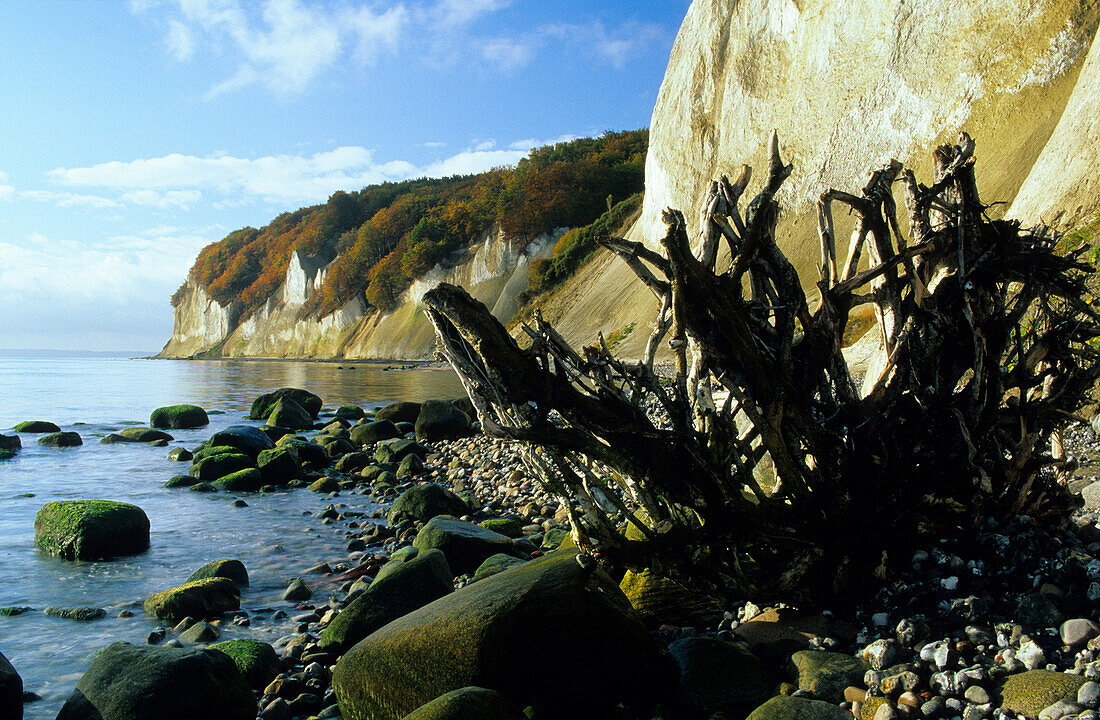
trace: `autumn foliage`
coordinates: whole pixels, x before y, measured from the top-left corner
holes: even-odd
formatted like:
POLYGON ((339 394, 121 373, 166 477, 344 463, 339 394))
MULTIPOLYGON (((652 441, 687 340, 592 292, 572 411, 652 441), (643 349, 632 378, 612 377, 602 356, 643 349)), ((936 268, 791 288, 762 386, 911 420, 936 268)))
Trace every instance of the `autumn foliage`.
MULTIPOLYGON (((220 304, 239 301, 244 317, 263 306, 283 282, 294 250, 329 264, 324 281, 303 309, 303 313, 321 317, 358 296, 378 309, 390 309, 412 281, 440 263, 447 263, 496 223, 507 237, 523 242, 558 227, 574 228, 589 225, 607 211, 609 198, 617 203, 643 190, 648 130, 613 132, 535 149, 514 168, 497 168, 480 174, 436 179, 419 179, 371 186, 356 192, 337 191, 326 203, 281 214, 261 230, 245 227, 202 249, 188 276, 220 304)), ((177 305, 182 295, 177 292, 172 301, 177 305)))

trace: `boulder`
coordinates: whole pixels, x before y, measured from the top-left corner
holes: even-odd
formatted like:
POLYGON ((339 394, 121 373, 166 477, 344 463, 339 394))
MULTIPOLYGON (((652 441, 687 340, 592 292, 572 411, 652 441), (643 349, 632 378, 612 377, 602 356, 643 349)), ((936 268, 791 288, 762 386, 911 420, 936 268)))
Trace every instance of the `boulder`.
POLYGON ((426 457, 430 451, 412 439, 397 438, 378 442, 375 447, 374 460, 379 463, 398 463, 410 454, 416 454, 422 457, 426 457))
POLYGON ((7 436, 0 434, 0 450, 5 450, 13 453, 21 449, 21 439, 16 435, 7 436))
POLYGON ((477 417, 477 412, 472 402, 468 396, 464 395, 458 398, 454 398, 449 401, 468 416, 471 420, 475 420, 477 417))
POLYGON ((23 716, 23 684, 21 678, 15 669, 3 654, 0 654, 0 717, 15 720, 20 720, 23 716))
POLYGON ((295 430, 304 430, 313 428, 313 417, 306 409, 289 397, 284 397, 277 400, 266 419, 268 424, 273 426, 295 430))
POLYGON ((266 420, 270 415, 276 404, 280 399, 287 398, 292 400, 308 412, 311 417, 316 418, 322 406, 322 399, 314 394, 305 390, 293 388, 284 388, 260 396, 251 404, 250 417, 255 420, 266 420))
POLYGON ((667 623, 683 626, 706 627, 713 625, 716 618, 721 619, 724 607, 718 598, 690 585, 646 569, 640 572, 627 571, 619 585, 640 616, 647 622, 654 626, 667 623))
POLYGON ((451 691, 427 703, 406 716, 403 720, 527 720, 527 716, 513 703, 500 693, 484 688, 470 686, 451 691))
POLYGON ((237 453, 228 453, 217 455, 206 455, 192 465, 189 472, 194 477, 202 482, 213 482, 229 474, 256 467, 253 459, 245 454, 237 453))
POLYGON ((194 720, 255 720, 256 705, 251 691, 232 659, 224 653, 216 650, 132 645, 126 642, 116 642, 98 653, 57 716, 57 720, 194 720))
POLYGON ((306 582, 302 578, 298 577, 292 581, 282 595, 283 600, 295 602, 308 600, 313 596, 313 591, 306 582))
POLYGON ((162 440, 167 441, 171 441, 174 439, 172 435, 157 429, 138 427, 132 427, 120 431, 120 435, 135 442, 150 443, 162 440))
POLYGON ((196 463, 203 459, 216 455, 231 454, 244 454, 237 448, 231 445, 212 445, 208 442, 199 446, 192 454, 192 462, 196 463))
POLYGON ((60 431, 60 427, 50 421, 33 420, 31 421, 25 421, 15 425, 13 429, 17 433, 55 433, 60 431))
POLYGON ((150 426, 154 428, 167 429, 186 429, 202 427, 209 424, 209 419, 205 410, 199 406, 188 404, 178 404, 180 405, 167 406, 155 409, 150 415, 150 426))
POLYGON ((280 670, 279 658, 270 644, 260 641, 249 639, 236 639, 221 642, 211 646, 212 649, 220 651, 228 655, 232 658, 243 678, 253 689, 262 690, 271 682, 280 670))
POLYGON ((344 608, 322 633, 319 642, 322 649, 339 655, 361 640, 392 621, 452 592, 452 573, 442 552, 434 550, 419 554, 406 562, 392 562, 393 567, 385 575, 379 574, 367 589, 344 608))
POLYGON ((1083 676, 1039 669, 1035 669, 1008 676, 998 684, 993 699, 996 707, 1000 707, 1028 718, 1037 718, 1042 710, 1062 700, 1076 701, 1078 691, 1088 680, 1083 676))
POLYGON ((414 453, 410 453, 401 460, 395 474, 400 479, 405 479, 414 477, 424 471, 424 464, 420 456, 414 453))
POLYGON ((845 688, 852 685, 861 685, 865 672, 870 668, 864 660, 842 653, 802 650, 791 655, 791 663, 795 671, 798 688, 810 693, 816 698, 832 703, 842 702, 845 688))
POLYGON ((223 577, 213 577, 185 582, 179 586, 151 595, 145 599, 143 606, 146 613, 159 619, 177 622, 185 617, 202 618, 214 617, 231 610, 240 609, 240 593, 234 581, 223 577))
POLYGON ((470 433, 470 417, 452 403, 444 401, 427 401, 422 405, 414 426, 417 439, 422 442, 432 442, 442 440, 452 440, 464 437, 470 433))
POLYGON ((333 477, 326 476, 318 479, 311 483, 308 487, 309 491, 320 493, 329 493, 338 491, 340 487, 339 481, 333 477))
POLYGON ((46 503, 37 513, 34 525, 36 548, 48 554, 72 560, 92 560, 139 553, 148 548, 150 524, 145 512, 135 505, 105 500, 69 500, 46 503))
POLYGON ((257 468, 247 468, 223 476, 212 483, 219 489, 234 492, 257 492, 266 482, 257 468))
POLYGON ((335 468, 341 472, 352 473, 360 472, 363 468, 369 465, 373 462, 373 452, 353 452, 346 454, 335 464, 335 468))
POLYGON ((363 446, 383 440, 398 438, 401 434, 393 422, 389 420, 377 420, 353 427, 349 434, 350 441, 359 446, 363 446))
POLYGON ((775 681, 764 662, 747 650, 734 644, 713 638, 701 637, 690 637, 678 640, 669 645, 668 651, 680 670, 680 689, 682 697, 703 716, 708 717, 716 713, 724 713, 731 717, 743 717, 771 696, 775 681))
POLYGON ((12 459, 16 457, 16 452, 4 449, 0 449, 0 460, 8 460, 12 459))
POLYGON ((81 446, 83 443, 81 436, 75 432, 54 432, 38 439, 37 442, 42 445, 50 447, 72 447, 81 446))
POLYGON ((192 461, 194 457, 192 452, 183 447, 175 447, 167 453, 167 459, 178 462, 192 461))
POLYGON ((515 565, 521 564, 525 561, 516 557, 502 553, 498 553, 488 558, 478 566, 473 575, 473 580, 480 580, 499 573, 515 565))
POLYGON ((47 616, 86 622, 102 619, 106 617, 106 609, 86 606, 78 607, 65 607, 51 606, 44 609, 43 613, 47 616))
POLYGON ((387 516, 388 521, 391 527, 407 521, 424 523, 439 515, 460 516, 470 512, 466 502, 451 491, 435 483, 428 483, 415 486, 403 492, 394 502, 387 516))
POLYGON ((852 720, 852 714, 842 709, 837 705, 818 700, 778 695, 769 700, 749 714, 747 720, 852 720))
POLYGON ((194 477, 190 475, 175 475, 164 483, 163 487, 167 488, 190 487, 196 485, 199 481, 194 477))
POLYGON ((302 473, 301 464, 295 452, 285 447, 278 447, 263 451, 257 456, 257 466, 265 484, 283 485, 292 480, 300 477, 302 473))
POLYGON ((441 550, 447 559, 452 570, 458 574, 472 573, 489 557, 498 553, 509 553, 512 549, 512 539, 472 523, 459 520, 449 516, 439 515, 428 521, 416 536, 413 545, 422 552, 433 548, 441 550))
POLYGON ((304 469, 308 469, 317 470, 328 466, 330 462, 329 456, 324 448, 316 444, 305 441, 294 440, 280 446, 281 448, 290 450, 295 453, 304 469))
POLYGON ((353 452, 355 448, 351 441, 336 437, 322 435, 315 438, 314 443, 323 448, 327 456, 330 460, 337 459, 348 453, 353 452))
POLYGON ((359 406, 347 404, 341 406, 336 410, 335 417, 338 419, 353 423, 365 417, 365 412, 359 406))
POLYGON ((246 567, 239 559, 223 559, 208 563, 197 570, 188 578, 188 582, 210 578, 226 578, 234 582, 238 588, 248 587, 249 583, 249 578, 246 567))
POLYGON ((395 423, 400 422, 404 422, 415 423, 420 412, 422 404, 414 402, 397 402, 379 409, 375 414, 375 420, 389 420, 395 423))
POLYGON ((109 433, 99 440, 99 444, 127 444, 138 443, 138 441, 120 434, 118 433, 109 433))
POLYGON ((498 518, 490 518, 485 520, 480 523, 481 526, 514 539, 523 537, 523 527, 526 523, 514 517, 502 517, 498 518))
POLYGON ((227 445, 237 448, 237 450, 254 458, 258 456, 261 451, 274 448, 274 442, 262 431, 255 427, 247 425, 233 425, 212 435, 208 442, 210 446, 227 445))
POLYGON ((521 706, 532 706, 540 717, 610 717, 616 703, 629 701, 648 707, 655 692, 670 684, 655 645, 617 586, 602 570, 580 565, 575 552, 559 552, 528 562, 447 595, 380 628, 344 654, 334 669, 332 684, 345 720, 396 720, 449 691, 473 685, 504 692, 521 706), (531 671, 532 641, 538 644, 538 672, 531 671), (584 668, 599 668, 599 672, 586 672, 584 668))

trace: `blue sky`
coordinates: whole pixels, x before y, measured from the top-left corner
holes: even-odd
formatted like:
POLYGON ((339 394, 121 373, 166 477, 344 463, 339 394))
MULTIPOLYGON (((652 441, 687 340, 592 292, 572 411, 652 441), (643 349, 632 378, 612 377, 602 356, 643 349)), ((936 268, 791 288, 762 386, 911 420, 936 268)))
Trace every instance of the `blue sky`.
POLYGON ((243 225, 263 226, 280 212, 323 201, 336 189, 352 190, 384 180, 472 172, 517 161, 530 147, 576 136, 647 127, 675 34, 690 3, 686 0, 588 2, 508 0, 405 0, 401 2, 342 2, 199 0, 176 2, 5 1, 0 3, 0 318, 0 348, 27 348, 156 351, 171 333, 170 297, 201 248, 243 225))

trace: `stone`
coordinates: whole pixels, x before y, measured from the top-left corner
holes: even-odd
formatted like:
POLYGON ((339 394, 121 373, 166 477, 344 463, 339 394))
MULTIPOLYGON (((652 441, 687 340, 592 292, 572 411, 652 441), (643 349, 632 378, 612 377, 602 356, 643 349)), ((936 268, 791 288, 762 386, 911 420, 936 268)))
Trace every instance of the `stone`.
POLYGON ((414 402, 397 402, 379 409, 375 414, 375 420, 389 420, 394 423, 401 422, 406 422, 415 423, 419 415, 421 408, 421 404, 414 402))
POLYGON ((452 492, 435 483, 415 485, 401 494, 394 502, 386 517, 392 527, 407 521, 424 523, 439 515, 461 516, 470 511, 466 502, 452 492))
POLYGON ((269 425, 296 430, 304 430, 313 428, 313 416, 296 401, 288 397, 283 397, 278 399, 272 407, 266 420, 269 425))
POLYGON ((412 545, 422 551, 435 548, 441 550, 446 557, 451 568, 456 574, 466 574, 475 572, 477 567, 489 557, 498 553, 509 553, 512 549, 512 540, 505 536, 474 524, 443 515, 438 515, 429 520, 416 536, 412 545))
POLYGON ((190 645, 197 644, 206 644, 217 640, 220 636, 219 630, 212 624, 204 621, 200 621, 190 626, 179 635, 179 639, 181 643, 190 645))
POLYGON ((53 423, 48 421, 35 420, 33 421, 24 421, 14 426, 14 432, 19 433, 39 434, 42 433, 56 433, 60 431, 60 427, 53 423))
POLYGON ((23 685, 21 677, 5 656, 0 653, 0 717, 20 720, 23 716, 23 685))
POLYGON ((1085 708, 1075 702, 1068 700, 1061 700, 1040 712, 1038 716, 1038 720, 1060 720, 1060 718, 1067 716, 1076 716, 1084 710, 1085 708))
POLYGON ((365 417, 364 411, 356 405, 347 404, 339 407, 335 413, 335 418, 353 423, 365 417))
POLYGON ((98 653, 57 716, 57 720, 195 720, 255 720, 256 708, 252 693, 231 658, 222 652, 208 649, 187 649, 162 646, 135 646, 125 642, 116 642, 98 653))
POLYGON ((284 600, 296 602, 310 599, 313 595, 313 591, 305 581, 300 577, 294 579, 283 593, 282 598, 284 600))
POLYGON ((982 704, 989 703, 991 699, 989 693, 985 689, 978 685, 972 685, 964 691, 964 696, 967 701, 974 704, 982 704))
POLYGON ((193 463, 197 463, 201 460, 215 455, 232 454, 244 454, 236 447, 229 445, 212 445, 208 442, 202 444, 196 448, 192 455, 192 459, 193 463))
POLYGON ((179 586, 153 594, 145 599, 143 606, 146 613, 160 619, 176 622, 186 617, 203 618, 215 617, 223 613, 240 608, 240 593, 234 581, 223 577, 212 577, 187 582, 179 586))
POLYGON ((1059 635, 1063 644, 1075 649, 1079 649, 1084 646, 1092 639, 1100 635, 1100 626, 1088 618, 1073 618, 1062 623, 1059 629, 1059 635))
MULTIPOLYGON (((514 539, 523 537, 523 525, 526 524, 517 518, 509 517, 499 517, 487 519, 478 524, 488 529, 514 539)), ((456 514, 452 512, 447 514, 456 514)))
POLYGON ((408 479, 420 474, 424 471, 424 464, 420 457, 414 453, 410 453, 403 458, 400 462, 396 473, 397 479, 408 479))
POLYGON ((892 640, 880 639, 872 643, 865 648, 863 652, 863 657, 869 664, 871 669, 880 671, 892 666, 897 655, 897 646, 892 640))
POLYGON ((385 573, 379 573, 369 587, 344 608, 329 624, 320 636, 319 645, 323 650, 339 654, 385 625, 453 591, 451 570, 443 553, 438 550, 429 550, 405 562, 395 561, 386 565, 391 568, 385 573))
POLYGON ((477 567, 473 575, 473 580, 480 580, 503 571, 515 565, 524 563, 524 561, 513 556, 501 553, 499 553, 489 557, 477 567))
POLYGON ((367 445, 373 444, 379 441, 389 439, 398 438, 402 435, 390 420, 376 420, 353 427, 349 434, 350 440, 356 445, 361 447, 367 445))
POLYGON ((397 720, 446 692, 474 684, 507 693, 514 702, 547 717, 609 717, 616 704, 627 699, 643 706, 671 682, 647 631, 615 584, 601 569, 583 568, 572 551, 558 551, 459 589, 380 628, 345 653, 334 668, 332 685, 345 720, 397 720), (537 642, 538 672, 531 672, 532 642, 537 642), (583 668, 600 668, 598 673, 579 671, 583 668))
POLYGON ((334 492, 340 489, 340 484, 337 478, 325 476, 311 483, 308 487, 309 491, 320 493, 327 493, 334 492))
POLYGON ((294 479, 301 477, 302 470, 298 455, 292 450, 285 447, 279 447, 260 452, 257 458, 257 466, 265 484, 276 485, 284 485, 294 479))
POLYGON ((224 475, 212 483, 219 489, 234 492, 257 492, 265 483, 259 470, 255 468, 246 468, 224 475))
POLYGON ((81 436, 75 432, 55 432, 38 438, 37 442, 43 446, 60 448, 81 446, 83 443, 81 436))
POLYGON ((779 695, 770 699, 749 714, 747 720, 852 720, 852 714, 842 709, 836 705, 818 700, 779 695))
POLYGON ((16 435, 7 436, 0 434, 0 450, 3 450, 14 453, 20 450, 22 446, 20 438, 16 435))
POLYGON ((303 408, 312 418, 316 418, 319 413, 323 403, 320 397, 306 390, 294 388, 282 388, 273 392, 261 395, 252 404, 249 415, 253 420, 267 420, 271 414, 279 400, 285 398, 290 399, 303 408))
POLYGON ((1000 682, 994 694, 994 703, 1001 707, 1029 718, 1037 718, 1041 711, 1061 700, 1075 700, 1080 689, 1086 682, 1085 677, 1041 669, 1035 669, 1009 676, 1000 682))
POLYGON ((646 569, 640 572, 626 571, 620 584, 622 590, 642 619, 652 626, 669 623, 681 626, 706 627, 722 617, 723 607, 718 598, 700 589, 646 569))
POLYGON ((837 703, 842 701, 844 688, 860 683, 868 667, 864 661, 845 654, 821 651, 798 651, 791 656, 791 661, 798 679, 797 684, 799 689, 811 693, 814 697, 828 702, 837 703))
POLYGON ((44 614, 48 616, 87 622, 102 619, 106 617, 106 610, 102 608, 92 607, 62 607, 52 606, 44 609, 44 614))
POLYGON ((201 407, 189 404, 178 404, 180 405, 167 406, 155 409, 150 415, 150 427, 164 429, 188 429, 202 427, 209 424, 209 418, 207 412, 201 407))
POLYGON ((139 553, 148 548, 150 524, 145 512, 135 505, 107 500, 66 500, 48 503, 39 510, 34 523, 36 546, 41 552, 71 560, 94 560, 139 553))
POLYGON ((429 452, 425 447, 413 440, 401 438, 376 442, 374 457, 375 461, 382 464, 391 463, 398 463, 410 454, 417 454, 424 458, 429 452))
POLYGON ((453 440, 464 437, 470 433, 470 417, 464 412, 450 402, 434 400, 423 403, 414 422, 414 427, 417 440, 421 442, 433 442, 443 440, 453 440))
POLYGON ((351 473, 356 473, 361 471, 373 462, 373 452, 360 451, 344 454, 335 465, 336 469, 342 472, 351 473))
POLYGON ((495 691, 479 687, 469 686, 446 693, 429 702, 405 716, 404 720, 527 720, 527 716, 503 695, 495 691))
POLYGON ((329 465, 330 458, 324 448, 318 445, 305 441, 299 441, 295 440, 280 446, 280 447, 294 452, 303 468, 306 469, 318 470, 329 465))
POLYGON ((199 482, 197 479, 190 475, 175 475, 164 483, 163 487, 166 488, 189 487, 193 486, 199 482))
POLYGON ((1090 484, 1082 489, 1080 493, 1084 501, 1086 510, 1096 510, 1100 509, 1100 481, 1090 484))
POLYGON ((769 697, 776 681, 763 661, 744 648, 715 638, 688 637, 669 644, 668 651, 680 670, 679 685, 682 697, 705 718, 717 713, 724 713, 732 717, 743 717, 769 697))
POLYGON ((174 440, 173 436, 161 430, 139 427, 131 427, 120 431, 119 435, 134 442, 149 443, 160 441, 170 441, 174 440))
POLYGON ((1057 627, 1063 621, 1063 615, 1047 596, 1037 593, 1030 593, 1022 598, 1017 608, 1015 618, 1020 624, 1034 628, 1057 627))
POLYGON ((255 464, 252 458, 242 453, 225 453, 227 454, 210 455, 203 457, 195 462, 191 467, 189 473, 201 482, 214 482, 228 475, 240 471, 254 468, 255 464))
POLYGON ((1082 685, 1078 691, 1076 700, 1080 704, 1089 708, 1096 709, 1100 703, 1100 683, 1090 680, 1082 685))
POLYGON ((255 427, 247 425, 233 425, 213 434, 208 442, 210 446, 228 445, 236 448, 238 452, 245 454, 252 458, 256 458, 260 452, 273 448, 274 443, 267 434, 255 427))
POLYGON ((258 690, 263 689, 273 680, 280 670, 280 665, 278 657, 273 647, 269 644, 261 641, 249 639, 234 639, 225 641, 212 645, 211 649, 223 652, 232 658, 242 676, 251 688, 258 690))
POLYGON ((175 447, 167 454, 167 459, 179 462, 189 461, 193 459, 193 453, 185 448, 183 447, 175 447))
POLYGON ((249 578, 246 567, 239 559, 224 559, 210 562, 198 569, 188 578, 188 582, 210 578, 226 578, 232 581, 239 589, 249 586, 249 578))

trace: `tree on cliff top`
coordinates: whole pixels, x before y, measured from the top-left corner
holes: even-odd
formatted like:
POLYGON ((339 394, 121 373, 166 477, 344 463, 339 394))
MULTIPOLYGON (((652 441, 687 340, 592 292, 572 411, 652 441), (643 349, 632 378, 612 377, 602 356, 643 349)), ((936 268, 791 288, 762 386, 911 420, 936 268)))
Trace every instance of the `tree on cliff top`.
POLYGON ((459 374, 489 434, 520 442, 528 469, 569 509, 574 537, 582 549, 606 564, 684 574, 731 596, 812 601, 859 586, 924 540, 951 536, 986 520, 1024 514, 1054 522, 1065 520, 1073 499, 1049 472, 1048 437, 1076 410, 1098 375, 1096 344, 1100 320, 1083 286, 1091 268, 1079 260, 1083 247, 1061 255, 1045 229, 1022 230, 1017 222, 989 219, 975 189, 973 143, 964 133, 958 144, 936 149, 934 183, 927 188, 896 160, 873 172, 860 192, 825 191, 819 203, 821 305, 811 310, 797 272, 776 244, 777 191, 790 173, 773 136, 765 184, 742 214, 739 204, 752 175, 745 165, 736 181, 716 180, 701 205, 701 241, 693 254, 682 213, 668 209, 662 255, 638 243, 605 236, 603 243, 625 260, 662 302, 645 360, 633 364, 613 357, 602 340, 578 353, 536 315, 530 349, 521 349, 484 307, 455 286, 441 286, 424 297, 444 354, 459 374), (868 303, 877 315, 885 353, 861 393, 840 350, 852 310, 868 303), (846 262, 838 263, 832 208, 837 202, 849 208, 856 221, 846 262), (676 378, 665 383, 652 371, 653 351, 669 331, 676 378), (904 190, 910 237, 898 225, 892 186, 899 178, 904 190), (715 264, 722 241, 729 247, 731 265, 719 272, 715 264), (726 391, 717 403, 712 388, 726 391))

